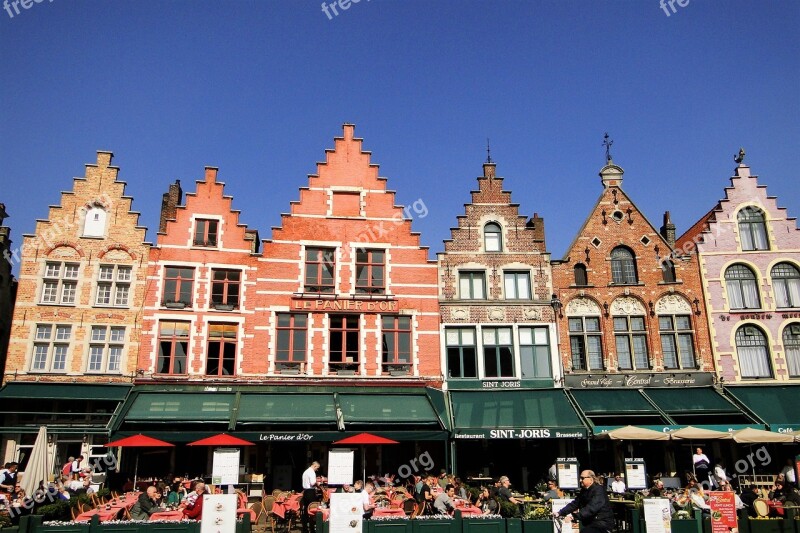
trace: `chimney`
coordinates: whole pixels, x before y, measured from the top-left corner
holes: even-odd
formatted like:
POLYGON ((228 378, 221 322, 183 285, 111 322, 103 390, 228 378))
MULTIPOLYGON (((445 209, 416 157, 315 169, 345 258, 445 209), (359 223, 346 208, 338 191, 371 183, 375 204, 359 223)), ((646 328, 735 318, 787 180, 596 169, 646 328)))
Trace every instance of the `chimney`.
POLYGON ((175 220, 177 210, 177 206, 182 202, 182 190, 180 184, 180 180, 176 180, 174 184, 170 184, 168 192, 163 194, 162 199, 162 203, 160 216, 159 233, 165 233, 167 222, 170 220, 175 220))
POLYGON ((544 219, 539 216, 538 213, 534 213, 533 217, 527 222, 527 227, 533 230, 533 234, 535 242, 540 242, 544 244, 545 240, 544 223, 544 219))
POLYGON ((660 229, 660 234, 667 242, 671 247, 674 247, 676 238, 676 229, 675 225, 671 222, 670 213, 668 210, 664 214, 662 227, 660 229))

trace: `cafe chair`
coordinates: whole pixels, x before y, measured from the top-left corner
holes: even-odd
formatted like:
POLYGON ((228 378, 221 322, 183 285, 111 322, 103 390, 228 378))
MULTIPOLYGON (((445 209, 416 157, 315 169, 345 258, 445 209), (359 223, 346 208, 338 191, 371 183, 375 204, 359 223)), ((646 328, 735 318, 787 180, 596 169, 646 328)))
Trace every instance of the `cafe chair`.
POLYGON ((416 503, 414 510, 409 518, 413 519, 419 516, 425 515, 427 510, 427 502, 422 502, 416 503))
POLYGON ((412 515, 417 516, 413 513, 415 513, 417 505, 415 500, 412 498, 408 498, 403 501, 401 506, 407 516, 411 517, 412 515))
POLYGON ((253 524, 258 524, 261 518, 265 514, 265 510, 263 505, 263 501, 257 501, 249 504, 249 508, 255 515, 255 520, 253 520, 253 524))
POLYGON ((277 488, 272 491, 272 495, 274 498, 278 498, 279 496, 283 491, 281 489, 277 489, 277 488))
POLYGON ((765 500, 761 499, 756 499, 753 503, 753 507, 755 511, 757 516, 761 517, 765 517, 769 516, 770 511, 769 506, 765 500))
POLYGON ((71 504, 70 509, 71 516, 73 523, 77 517, 81 512, 77 504, 76 505, 72 505, 71 504))

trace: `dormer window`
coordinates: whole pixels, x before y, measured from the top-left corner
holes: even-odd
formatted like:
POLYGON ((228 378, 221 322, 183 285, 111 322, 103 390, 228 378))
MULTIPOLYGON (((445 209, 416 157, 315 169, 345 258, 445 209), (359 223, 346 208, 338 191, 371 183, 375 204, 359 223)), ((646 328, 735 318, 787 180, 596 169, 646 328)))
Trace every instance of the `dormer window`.
POLYGON ((636 284, 638 280, 635 258, 630 249, 622 246, 612 249, 611 256, 611 266, 613 283, 622 285, 629 284, 636 284))
POLYGON ((769 243, 766 230, 764 213, 760 209, 750 206, 739 211, 737 218, 742 250, 744 251, 769 250, 769 243))
POLYGON ((499 224, 491 222, 484 225, 484 236, 485 252, 498 252, 502 251, 502 230, 499 224))
POLYGON ((210 219, 197 219, 194 236, 193 245, 199 247, 217 247, 218 235, 218 221, 210 219))
POLYGON ((107 217, 106 211, 102 206, 95 205, 87 209, 84 222, 83 235, 85 237, 104 237, 107 217))

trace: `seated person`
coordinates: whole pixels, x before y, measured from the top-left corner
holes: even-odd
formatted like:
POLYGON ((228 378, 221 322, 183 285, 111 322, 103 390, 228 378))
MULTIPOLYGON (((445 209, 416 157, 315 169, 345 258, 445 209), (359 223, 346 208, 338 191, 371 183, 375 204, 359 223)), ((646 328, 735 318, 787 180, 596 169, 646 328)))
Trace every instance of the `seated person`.
MULTIPOLYGON (((372 496, 374 492, 374 485, 372 481, 367 481, 365 485, 363 490, 360 491, 362 502, 363 514, 363 518, 367 519, 371 518, 376 505, 372 503, 372 496)), ((356 481, 356 483, 360 483, 360 481, 356 481)))
POLYGON ((663 482, 659 479, 655 479, 653 486, 649 490, 649 496, 654 497, 658 497, 663 496, 665 491, 663 482))
POLYGON ((447 484, 442 492, 438 495, 434 501, 433 506, 437 514, 451 514, 455 508, 452 498, 455 498, 455 487, 451 484, 447 484))
POLYGON ((196 483, 193 494, 192 503, 189 503, 183 510, 184 517, 190 519, 199 520, 202 515, 203 500, 204 500, 203 496, 206 491, 205 483, 201 481, 196 483))
POLYGON ((513 497, 510 487, 510 479, 506 476, 501 476, 498 481, 500 485, 497 492, 499 498, 510 502, 516 504, 520 503, 517 499, 513 497))
POLYGON ((156 487, 152 486, 147 488, 145 493, 141 494, 130 510, 130 515, 133 520, 149 520, 150 516, 151 515, 162 510, 159 506, 158 503, 160 496, 156 487))
POLYGON ((781 479, 776 479, 772 488, 768 495, 770 500, 784 501, 787 493, 788 492, 785 486, 785 482, 781 479))
POLYGON ((563 493, 558 486, 556 481, 550 479, 547 483, 548 490, 542 496, 544 501, 547 502, 555 498, 563 498, 563 493))
POLYGON ((622 475, 617 474, 611 484, 611 492, 615 494, 624 494, 626 491, 626 487, 625 483, 622 479, 622 475))
POLYGON ((749 516, 755 517, 757 514, 753 506, 753 502, 760 497, 759 491, 757 485, 749 485, 744 488, 740 498, 748 512, 749 516))
POLYGON ((480 508, 483 514, 499 514, 499 504, 490 494, 489 487, 483 486, 480 494, 476 503, 476 506, 480 508))

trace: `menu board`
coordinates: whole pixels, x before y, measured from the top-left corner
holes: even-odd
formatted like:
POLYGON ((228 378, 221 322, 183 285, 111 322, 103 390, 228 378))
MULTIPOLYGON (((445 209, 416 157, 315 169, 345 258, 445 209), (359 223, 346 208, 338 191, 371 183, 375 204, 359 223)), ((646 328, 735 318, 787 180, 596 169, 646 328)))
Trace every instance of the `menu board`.
POLYGON ((557 474, 557 478, 558 484, 561 489, 579 489, 579 465, 576 458, 556 458, 557 474))
POLYGON ((237 498, 237 494, 223 494, 215 495, 207 494, 203 496, 203 502, 200 529, 200 533, 216 533, 220 531, 236 531, 236 520, 237 498))
POLYGON ((711 509, 711 525, 712 533, 729 533, 732 531, 737 531, 737 520, 735 496, 735 492, 723 491, 712 491, 707 493, 709 498, 708 503, 711 509))
POLYGON ((212 472, 212 484, 217 485, 234 485, 238 484, 239 480, 240 449, 235 448, 219 448, 214 450, 212 472))
POLYGON ((643 511, 646 524, 646 529, 648 533, 671 533, 671 505, 669 499, 665 498, 645 498, 643 501, 644 506, 643 511))
POLYGON ((351 449, 330 449, 328 457, 328 473, 327 477, 329 485, 353 485, 354 461, 354 451, 351 449))
POLYGON ((646 472, 644 460, 641 458, 625 458, 625 469, 626 487, 630 490, 639 490, 648 488, 646 476, 646 472))
POLYGON ((330 533, 362 533, 363 517, 364 511, 362 497, 361 493, 335 493, 330 495, 330 505, 329 528, 330 533))
MULTIPOLYGON (((552 504, 552 512, 557 513, 565 506, 573 500, 567 499, 560 499, 556 498, 551 500, 552 504)), ((568 533, 570 530, 570 524, 565 523, 564 524, 560 531, 558 525, 554 520, 553 525, 554 533, 568 533)), ((573 530, 577 531, 579 527, 579 522, 574 520, 571 524, 573 530)))

